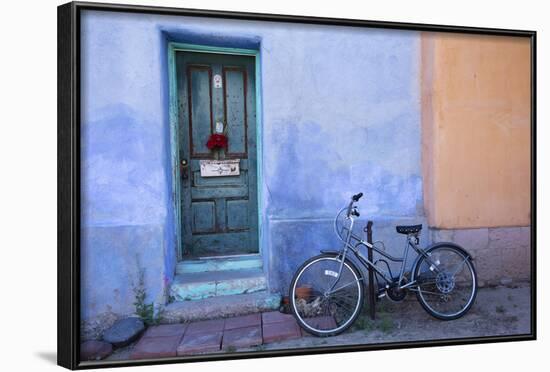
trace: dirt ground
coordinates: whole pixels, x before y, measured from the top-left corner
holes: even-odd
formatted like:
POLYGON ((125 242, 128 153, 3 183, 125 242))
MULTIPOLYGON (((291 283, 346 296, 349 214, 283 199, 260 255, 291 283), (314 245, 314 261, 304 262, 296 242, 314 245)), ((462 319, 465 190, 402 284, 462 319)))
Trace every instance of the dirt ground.
POLYGON ((262 345, 261 350, 271 350, 320 346, 365 344, 442 339, 452 339, 470 337, 525 334, 530 333, 531 323, 531 310, 530 285, 524 284, 511 287, 504 287, 480 288, 474 304, 468 313, 462 318, 450 321, 442 321, 434 318, 424 311, 413 293, 409 293, 408 297, 401 303, 395 303, 386 298, 381 299, 376 305, 377 312, 375 321, 370 320, 366 312, 357 320, 351 328, 342 334, 332 337, 320 338, 312 336, 303 337, 298 339, 262 345))

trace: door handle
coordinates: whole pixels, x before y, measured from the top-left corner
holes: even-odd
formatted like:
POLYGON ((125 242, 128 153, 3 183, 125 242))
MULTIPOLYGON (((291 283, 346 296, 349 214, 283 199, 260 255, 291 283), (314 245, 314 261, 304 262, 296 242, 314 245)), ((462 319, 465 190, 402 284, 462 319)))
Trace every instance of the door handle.
POLYGON ((180 171, 182 179, 188 179, 188 162, 186 159, 182 159, 184 160, 181 160, 180 169, 180 171))

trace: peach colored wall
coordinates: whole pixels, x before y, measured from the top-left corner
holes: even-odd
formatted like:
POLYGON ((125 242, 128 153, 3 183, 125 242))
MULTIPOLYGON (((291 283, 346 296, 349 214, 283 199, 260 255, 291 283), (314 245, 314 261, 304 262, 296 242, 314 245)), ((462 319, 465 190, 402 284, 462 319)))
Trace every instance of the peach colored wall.
POLYGON ((465 228, 530 225, 530 42, 527 38, 435 33, 422 33, 422 147, 425 207, 430 226, 440 228, 465 228))

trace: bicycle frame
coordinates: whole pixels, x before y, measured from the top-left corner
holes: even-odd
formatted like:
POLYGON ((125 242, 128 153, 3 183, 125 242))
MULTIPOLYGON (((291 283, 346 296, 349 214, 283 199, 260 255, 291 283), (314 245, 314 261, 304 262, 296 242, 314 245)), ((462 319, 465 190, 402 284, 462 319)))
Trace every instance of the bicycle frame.
MULTIPOLYGON (((418 246, 416 235, 412 234, 407 235, 407 244, 405 247, 403 257, 395 257, 381 250, 374 245, 362 239, 353 233, 353 229, 355 221, 354 216, 345 217, 350 220, 350 224, 344 245, 340 252, 342 259, 339 268, 338 276, 328 292, 334 292, 343 288, 337 288, 335 291, 334 288, 340 277, 344 262, 349 250, 351 250, 360 263, 368 269, 372 269, 386 282, 385 287, 387 289, 396 282, 393 277, 387 277, 392 274, 390 269, 386 272, 376 266, 376 261, 372 262, 359 251, 359 246, 364 246, 369 249, 372 249, 381 255, 393 262, 401 262, 397 285, 399 289, 412 289, 416 284, 416 278, 411 278, 410 282, 401 285, 404 277, 408 254, 411 247, 417 254, 417 258, 422 255, 431 266, 430 268, 436 272, 439 272, 436 263, 431 260, 430 255, 418 246), (352 241, 357 242, 352 245, 352 241)), ((354 282, 346 284, 347 286, 354 282)), ((363 278, 358 280, 364 280, 363 278)))

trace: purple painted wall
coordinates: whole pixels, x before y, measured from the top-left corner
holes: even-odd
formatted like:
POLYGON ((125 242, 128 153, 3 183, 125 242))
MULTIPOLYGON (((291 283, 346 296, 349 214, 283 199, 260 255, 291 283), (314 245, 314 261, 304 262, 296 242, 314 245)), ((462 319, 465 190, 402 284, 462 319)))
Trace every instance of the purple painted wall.
POLYGON ((266 23, 150 15, 84 12, 82 26, 82 298, 83 319, 91 319, 107 312, 124 313, 133 311, 131 285, 140 266, 146 268, 146 283, 150 301, 163 302, 165 285, 173 276, 176 259, 169 135, 166 45, 169 40, 232 47, 260 48, 261 57, 261 88, 262 198, 260 202, 262 221, 261 248, 270 289, 285 292, 293 272, 300 262, 324 248, 337 248, 331 224, 332 218, 354 192, 366 193, 360 204, 363 219, 375 219, 375 238, 385 238, 389 246, 397 242, 393 251, 400 250, 405 242, 392 231, 395 222, 423 222, 420 153, 419 34, 414 32, 274 23, 266 23))

